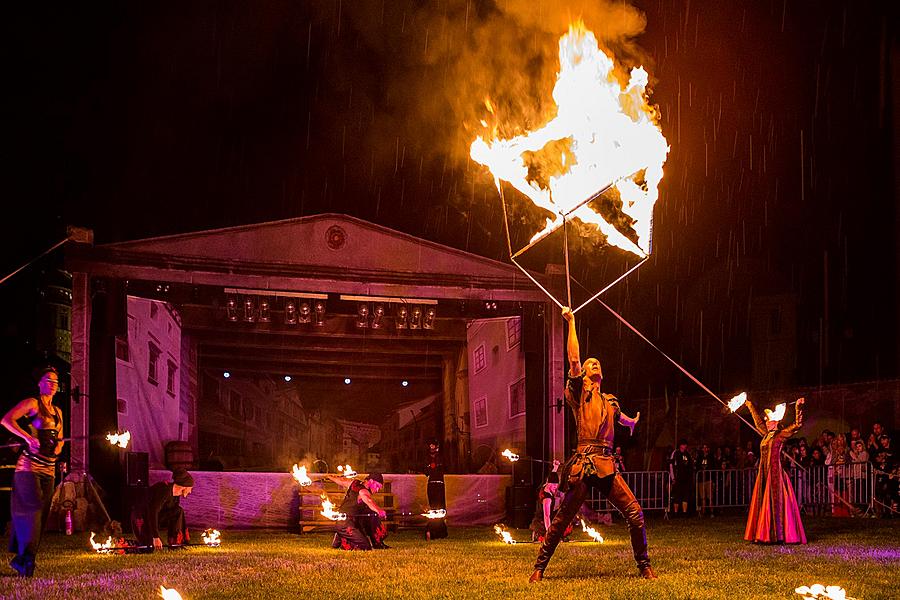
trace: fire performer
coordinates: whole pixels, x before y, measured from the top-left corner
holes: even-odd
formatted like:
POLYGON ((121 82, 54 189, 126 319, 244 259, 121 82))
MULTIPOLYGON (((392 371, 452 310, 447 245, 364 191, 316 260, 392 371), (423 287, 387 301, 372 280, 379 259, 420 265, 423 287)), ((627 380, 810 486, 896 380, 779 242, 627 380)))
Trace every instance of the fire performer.
MULTIPOLYGON (((386 513, 375 501, 371 495, 380 492, 384 483, 382 473, 370 473, 363 482, 357 479, 351 480, 344 498, 338 510, 346 515, 346 519, 337 522, 332 547, 336 549, 356 550, 386 549, 390 547, 383 543, 387 535, 387 527, 381 520, 386 518, 386 513)), ((342 486, 347 486, 340 478, 331 479, 342 486)))
POLYGON ((25 441, 27 446, 18 459, 13 477, 13 489, 11 501, 11 516, 12 522, 9 550, 17 554, 9 563, 21 577, 32 577, 35 569, 35 558, 50 509, 54 488, 57 458, 64 446, 62 416, 60 410, 51 403, 59 387, 58 373, 54 368, 48 367, 39 372, 38 379, 39 397, 25 398, 2 417, 2 425, 11 432, 25 441), (24 418, 28 420, 28 430, 23 429, 17 422, 24 418))
POLYGON ((624 515, 629 527, 633 552, 641 576, 648 579, 657 578, 650 564, 643 512, 638 502, 620 474, 615 472, 613 456, 614 426, 616 422, 633 429, 639 418, 640 412, 633 419, 623 414, 614 396, 601 393, 602 371, 598 358, 588 358, 582 367, 573 311, 565 307, 561 313, 568 324, 567 352, 570 366, 568 383, 565 393, 566 402, 574 413, 578 435, 578 444, 575 454, 567 461, 560 476, 561 488, 565 495, 540 548, 530 582, 539 582, 566 528, 575 516, 587 496, 589 488, 597 489, 624 515))
MULTIPOLYGON (((561 498, 559 491, 559 473, 560 461, 554 460, 552 464, 552 470, 549 474, 547 480, 540 488, 538 492, 534 518, 530 527, 532 531, 532 541, 542 541, 550 527, 551 522, 558 509, 561 498)), ((574 518, 566 528, 563 534, 563 542, 567 540, 574 527, 574 518)))
MULTIPOLYGON (((427 496, 430 510, 446 509, 446 501, 444 479, 444 467, 440 453, 440 443, 436 438, 429 439, 429 458, 424 470, 427 477, 427 496)), ((449 537, 445 518, 427 518, 425 537, 427 541, 449 537)))
POLYGON ((757 430, 763 437, 760 446, 759 468, 753 492, 744 539, 756 543, 799 543, 803 544, 807 543, 798 505, 791 482, 782 467, 781 458, 783 443, 802 427, 804 398, 799 398, 796 402, 796 414, 794 423, 779 430, 781 416, 766 410, 766 418, 761 415, 755 405, 746 399, 745 404, 750 411, 757 430))
POLYGON ((151 551, 163 548, 160 531, 166 531, 168 546, 181 546, 189 543, 190 537, 186 523, 184 510, 180 505, 181 498, 185 498, 191 493, 194 486, 194 480, 190 473, 185 470, 173 471, 172 481, 159 482, 150 487, 146 496, 133 506, 131 512, 132 531, 137 538, 139 545, 147 547, 151 551))

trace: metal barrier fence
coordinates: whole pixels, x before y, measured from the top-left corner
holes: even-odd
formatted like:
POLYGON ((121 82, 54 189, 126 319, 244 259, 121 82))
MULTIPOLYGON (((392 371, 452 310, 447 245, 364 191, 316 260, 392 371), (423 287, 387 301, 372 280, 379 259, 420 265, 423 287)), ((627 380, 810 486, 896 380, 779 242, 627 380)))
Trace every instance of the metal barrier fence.
MULTIPOLYGON (((670 494, 669 475, 668 471, 635 471, 620 473, 639 502, 644 511, 660 510, 664 511, 668 510, 670 494)), ((597 512, 609 512, 616 509, 606 499, 593 489, 587 502, 590 508, 597 512)))
MULTIPOLYGON (((798 503, 806 514, 820 515, 824 514, 845 515, 855 514, 862 510, 869 510, 872 506, 875 484, 874 472, 871 463, 864 462, 839 465, 819 465, 803 468, 791 466, 785 468, 794 490, 798 503)), ((704 511, 708 509, 749 506, 757 474, 757 468, 742 469, 707 470, 695 472, 696 511, 704 511)))

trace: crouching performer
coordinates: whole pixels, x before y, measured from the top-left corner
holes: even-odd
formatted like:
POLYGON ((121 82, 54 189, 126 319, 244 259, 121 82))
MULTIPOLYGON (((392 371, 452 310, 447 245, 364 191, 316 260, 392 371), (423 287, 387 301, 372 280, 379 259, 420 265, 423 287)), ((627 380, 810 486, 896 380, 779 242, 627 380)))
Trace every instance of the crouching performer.
MULTIPOLYGON (((387 535, 387 527, 382 521, 386 516, 385 511, 377 504, 372 496, 382 489, 384 481, 381 473, 370 473, 364 481, 352 479, 338 511, 346 515, 346 519, 336 522, 336 530, 332 544, 333 548, 347 550, 367 550, 388 548, 384 541, 387 535)), ((340 485, 347 485, 343 480, 333 479, 340 485)))
POLYGON ((180 499, 189 496, 194 486, 194 479, 185 469, 173 472, 172 480, 167 482, 158 482, 150 487, 146 496, 135 504, 131 510, 131 520, 132 530, 138 541, 139 545, 151 551, 161 549, 163 545, 160 532, 165 532, 168 546, 173 547, 186 545, 190 542, 189 532, 186 524, 184 510, 180 505, 180 499))
POLYGON ((566 529, 586 498, 591 487, 600 491, 626 519, 629 528, 633 553, 641 576, 648 579, 657 579, 650 565, 644 517, 641 507, 622 477, 615 470, 613 454, 615 422, 633 429, 641 413, 631 418, 622 413, 614 396, 601 393, 602 371, 600 363, 596 358, 588 358, 582 367, 573 312, 565 307, 562 315, 568 323, 567 353, 570 366, 565 398, 575 417, 578 437, 576 453, 565 464, 560 475, 560 489, 565 495, 541 545, 530 582, 539 582, 566 529))

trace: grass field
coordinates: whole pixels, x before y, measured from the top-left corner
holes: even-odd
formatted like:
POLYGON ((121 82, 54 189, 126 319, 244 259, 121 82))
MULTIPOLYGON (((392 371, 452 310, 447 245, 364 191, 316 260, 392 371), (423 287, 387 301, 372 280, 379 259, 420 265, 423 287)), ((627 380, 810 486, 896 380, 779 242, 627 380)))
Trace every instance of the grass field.
MULTIPOLYGON (((157 599, 160 584, 177 589, 185 600, 215 599, 322 598, 599 598, 622 599, 675 598, 801 598, 792 591, 798 586, 818 583, 843 586, 851 597, 869 600, 900 597, 900 521, 822 518, 806 520, 810 544, 803 547, 756 546, 741 541, 744 521, 741 517, 649 522, 651 557, 660 578, 656 582, 639 579, 631 556, 626 527, 620 522, 599 529, 606 543, 562 543, 540 584, 527 584, 537 547, 533 544, 504 545, 488 528, 452 529, 450 539, 426 543, 417 532, 407 531, 388 537, 389 551, 345 552, 330 549, 330 536, 320 533, 301 536, 280 532, 223 532, 223 545, 217 549, 201 547, 158 552, 151 555, 98 555, 86 550, 86 536, 48 535, 41 549, 36 576, 31 580, 15 578, 11 569, 3 567, 6 576, 0 577, 0 599, 157 599)), ((514 531, 518 539, 529 539, 527 530, 514 531)), ((580 531, 572 539, 584 539, 580 531)))

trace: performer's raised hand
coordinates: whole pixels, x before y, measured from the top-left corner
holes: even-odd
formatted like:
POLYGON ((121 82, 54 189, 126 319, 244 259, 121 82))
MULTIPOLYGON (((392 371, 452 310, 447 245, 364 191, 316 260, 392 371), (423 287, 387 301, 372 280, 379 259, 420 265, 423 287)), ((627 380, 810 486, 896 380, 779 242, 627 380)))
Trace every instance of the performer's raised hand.
POLYGON ((554 459, 552 462, 552 469, 553 471, 557 471, 561 463, 560 462, 558 459, 554 459))
POLYGON ((803 397, 801 397, 797 399, 796 404, 799 406, 805 404, 805 398, 803 397))
POLYGON ((565 320, 571 323, 574 319, 574 314, 570 307, 564 307, 562 310, 562 315, 565 320))

